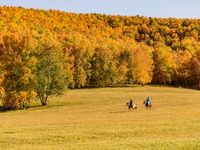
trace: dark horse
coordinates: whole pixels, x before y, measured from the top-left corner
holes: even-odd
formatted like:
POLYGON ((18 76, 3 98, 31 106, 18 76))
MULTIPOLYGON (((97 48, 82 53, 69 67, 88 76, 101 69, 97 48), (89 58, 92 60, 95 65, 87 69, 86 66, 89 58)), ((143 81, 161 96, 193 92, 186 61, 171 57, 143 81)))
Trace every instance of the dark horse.
POLYGON ((128 101, 126 104, 127 107, 128 105, 128 110, 130 110, 132 108, 134 110, 138 109, 137 108, 137 107, 133 102, 132 107, 128 101))
POLYGON ((151 102, 147 103, 146 102, 145 100, 143 103, 146 107, 147 111, 149 107, 151 110, 152 105, 151 102))

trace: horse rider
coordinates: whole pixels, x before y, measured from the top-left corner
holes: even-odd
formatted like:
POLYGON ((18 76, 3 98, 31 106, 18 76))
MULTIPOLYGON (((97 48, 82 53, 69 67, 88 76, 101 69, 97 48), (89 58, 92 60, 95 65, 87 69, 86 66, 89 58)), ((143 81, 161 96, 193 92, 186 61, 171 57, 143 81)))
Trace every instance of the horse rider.
POLYGON ((132 108, 133 106, 133 102, 131 98, 129 103, 132 108))
POLYGON ((147 97, 146 101, 146 105, 150 105, 150 97, 147 97))

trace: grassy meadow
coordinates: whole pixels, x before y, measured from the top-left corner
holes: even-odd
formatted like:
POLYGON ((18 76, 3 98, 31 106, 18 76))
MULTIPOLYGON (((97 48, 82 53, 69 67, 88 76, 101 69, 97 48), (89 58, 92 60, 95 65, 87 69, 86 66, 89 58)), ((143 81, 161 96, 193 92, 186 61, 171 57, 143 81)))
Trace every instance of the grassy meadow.
POLYGON ((146 86, 142 87, 136 86, 135 87, 113 88, 85 89, 68 90, 67 94, 61 97, 51 97, 47 106, 40 106, 40 101, 35 101, 32 105, 33 107, 23 110, 0 112, 0 149, 3 150, 72 150, 78 149, 83 150, 157 150, 200 150, 200 91, 188 89, 168 87, 146 86), (131 97, 138 108, 137 111, 128 110, 126 104, 131 97), (143 102, 149 95, 153 106, 151 110, 146 110, 143 102))

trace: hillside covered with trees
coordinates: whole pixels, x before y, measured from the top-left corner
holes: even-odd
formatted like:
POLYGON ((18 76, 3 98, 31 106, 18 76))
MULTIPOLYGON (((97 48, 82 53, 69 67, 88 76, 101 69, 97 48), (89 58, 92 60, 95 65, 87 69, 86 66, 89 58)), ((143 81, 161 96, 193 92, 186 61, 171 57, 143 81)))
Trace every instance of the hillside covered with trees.
POLYGON ((48 95, 61 94, 68 88, 79 88, 91 85, 100 87, 109 86, 121 86, 134 83, 143 85, 148 84, 164 84, 168 85, 199 89, 200 85, 200 19, 196 19, 158 18, 149 18, 142 16, 126 16, 99 14, 79 14, 64 12, 57 10, 50 10, 28 9, 21 7, 14 7, 0 6, 0 97, 4 103, 2 105, 15 108, 24 107, 33 99, 38 96, 43 106, 47 104, 48 95))

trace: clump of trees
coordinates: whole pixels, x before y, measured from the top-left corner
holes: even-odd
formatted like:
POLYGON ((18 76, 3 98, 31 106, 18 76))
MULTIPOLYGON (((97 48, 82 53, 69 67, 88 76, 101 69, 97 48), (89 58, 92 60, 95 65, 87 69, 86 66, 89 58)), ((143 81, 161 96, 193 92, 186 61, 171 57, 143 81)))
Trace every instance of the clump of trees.
POLYGON ((64 67, 65 61, 63 56, 63 52, 61 48, 59 48, 60 44, 53 41, 54 40, 40 41, 40 40, 34 41, 25 35, 21 37, 16 35, 11 34, 9 35, 3 35, 2 42, 0 47, 1 77, 1 97, 3 104, 6 108, 13 109, 20 108, 22 109, 30 105, 31 100, 35 99, 37 95, 40 100, 42 105, 47 105, 48 95, 58 94, 62 94, 68 86, 68 81, 67 72, 64 67), (39 44, 36 42, 42 42, 39 44))
POLYGON ((31 101, 37 97, 40 99, 42 105, 47 105, 49 95, 58 95, 64 93, 67 88, 80 88, 91 85, 100 87, 109 86, 120 86, 134 83, 142 85, 149 84, 164 84, 199 89, 200 87, 200 73, 199 69, 200 59, 200 44, 199 40, 200 28, 200 19, 156 18, 149 18, 141 16, 127 16, 96 14, 79 14, 63 12, 58 10, 50 10, 28 9, 21 7, 14 7, 0 6, 0 97, 5 107, 14 109, 19 108, 23 108, 29 105, 31 101))

